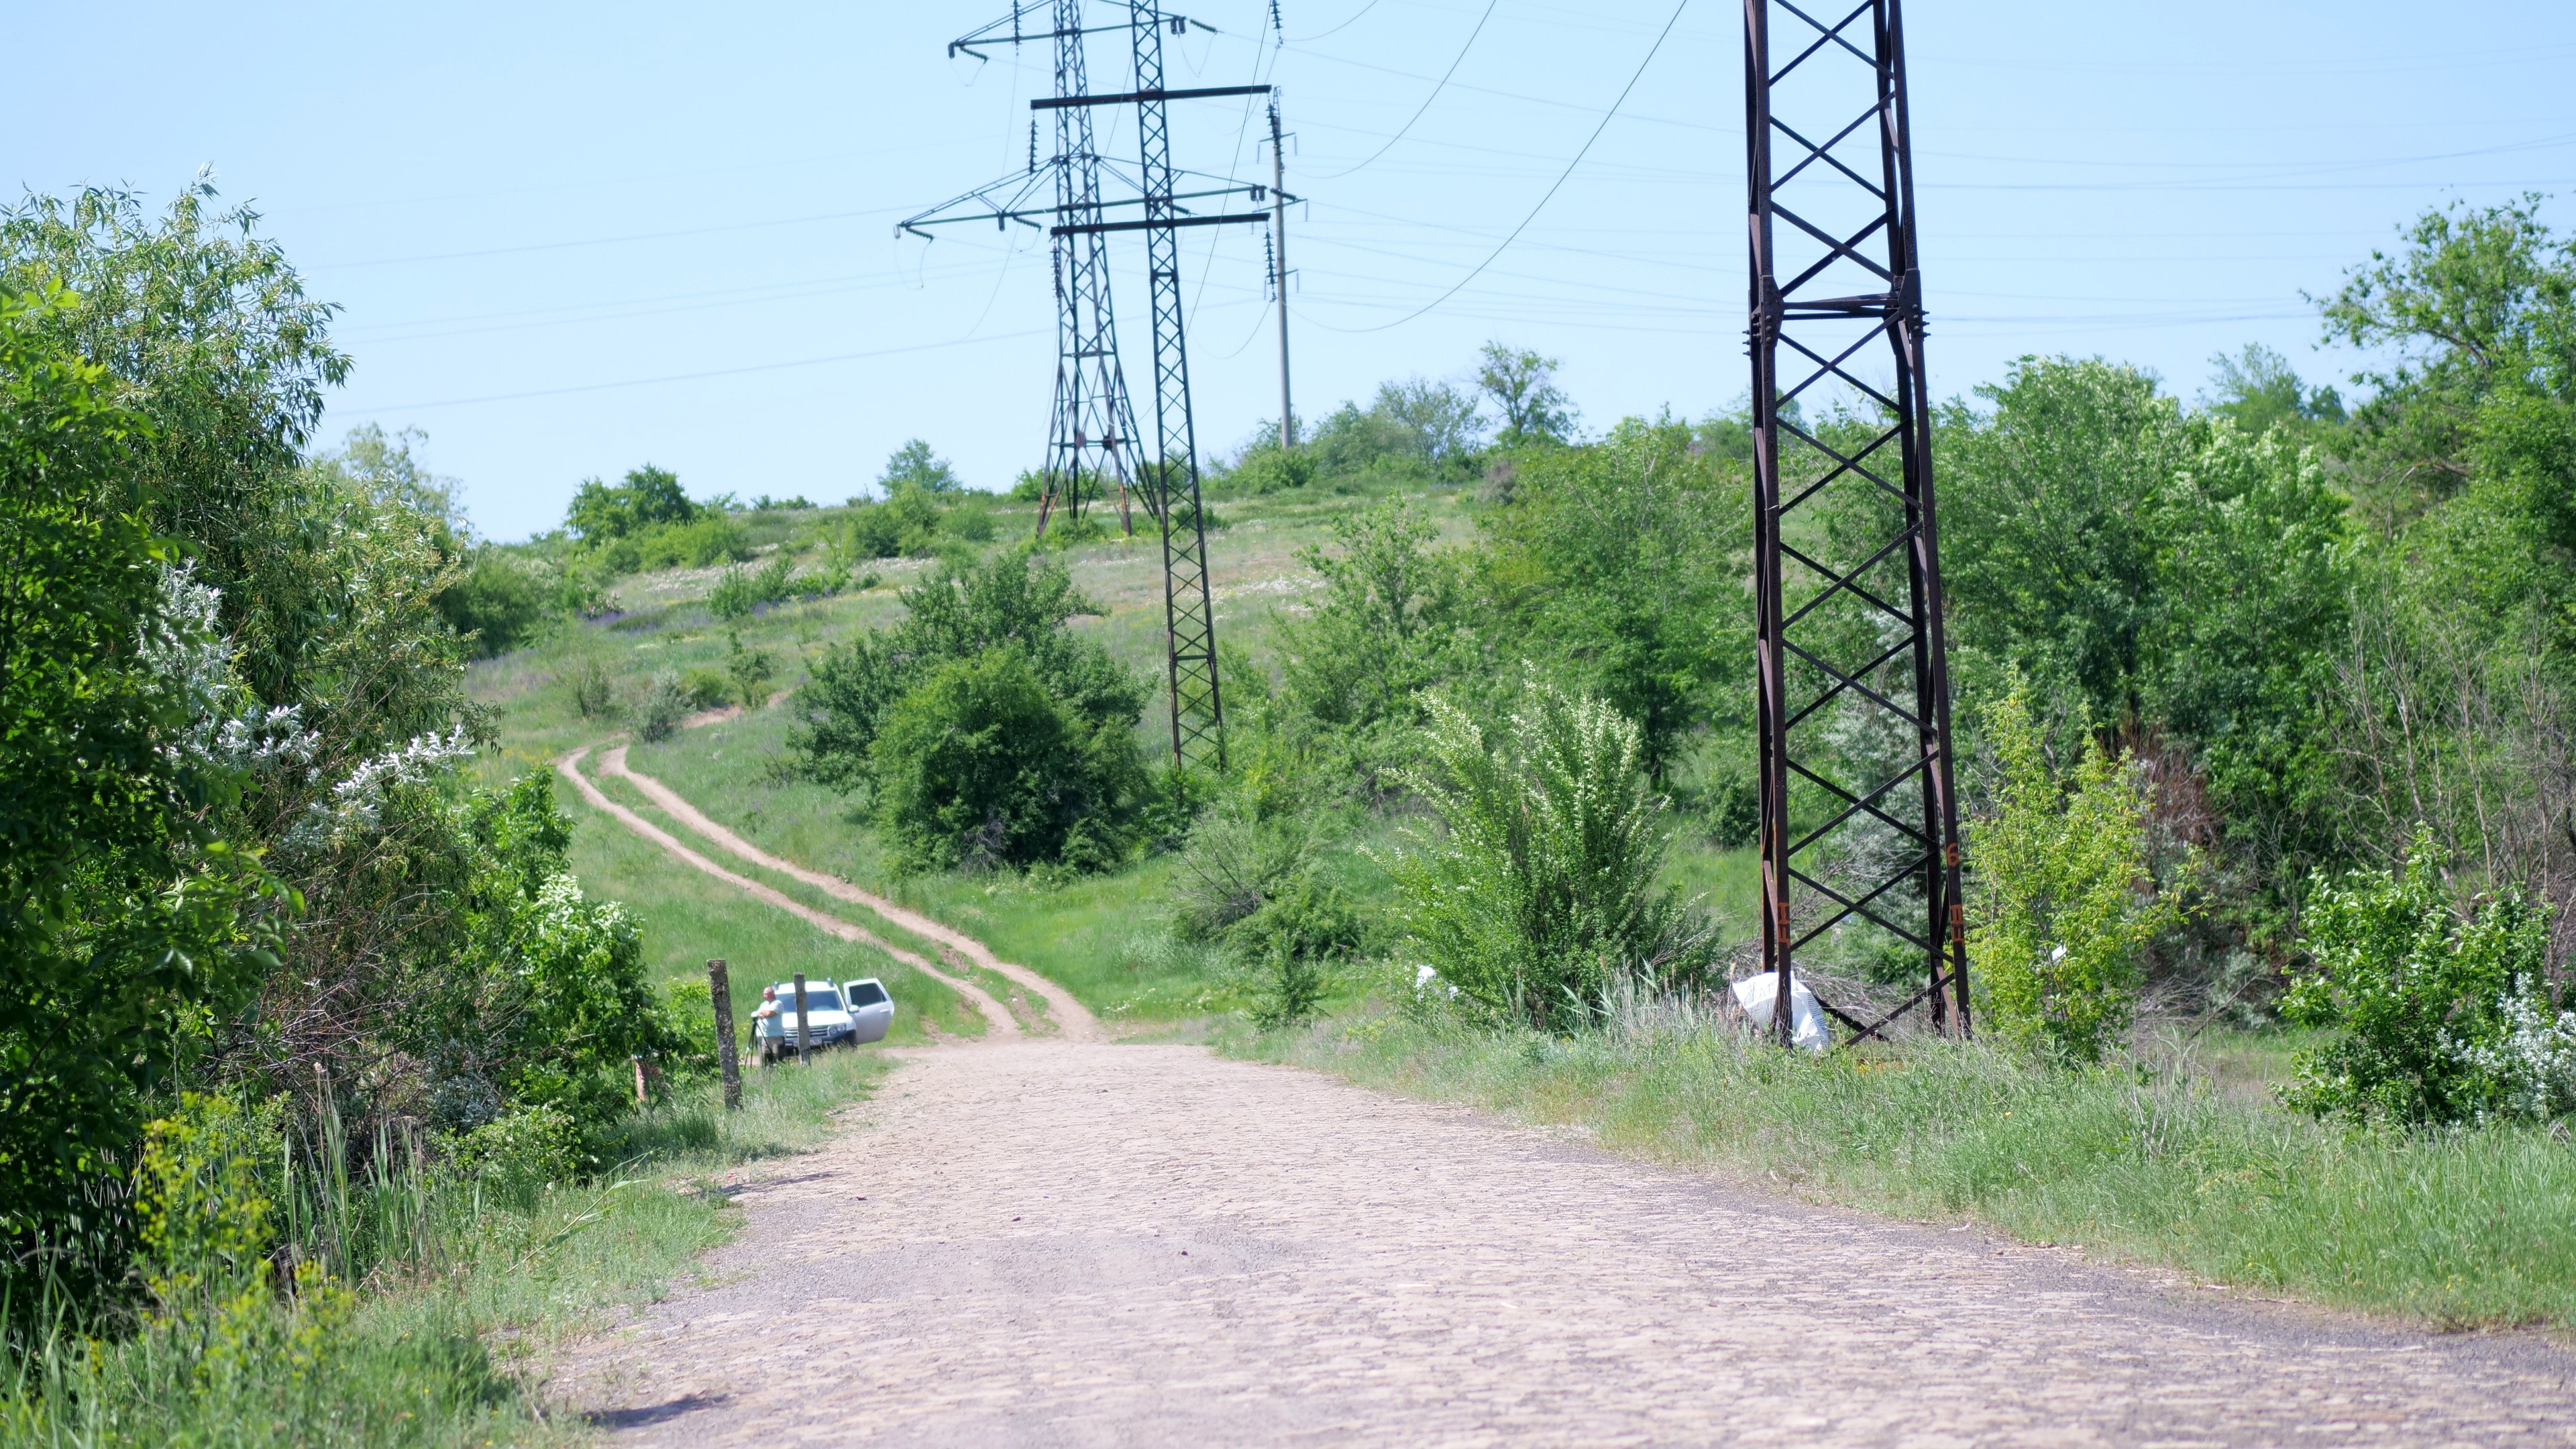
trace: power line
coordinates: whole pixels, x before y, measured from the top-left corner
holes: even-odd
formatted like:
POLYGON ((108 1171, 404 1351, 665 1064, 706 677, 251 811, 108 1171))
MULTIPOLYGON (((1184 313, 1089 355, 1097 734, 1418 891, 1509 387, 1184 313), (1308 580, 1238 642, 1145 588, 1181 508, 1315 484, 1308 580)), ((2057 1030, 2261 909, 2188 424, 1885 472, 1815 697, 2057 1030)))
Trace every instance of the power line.
POLYGON ((1450 65, 1413 115, 1368 158, 1349 168, 1318 178, 1328 180, 1349 176, 1373 163, 1404 138, 1446 88, 1498 6, 1500 0, 1489 0, 1488 5, 1450 65))
POLYGON ((1362 332, 1385 330, 1412 320, 1440 305, 1480 274, 1512 244, 1545 207, 1588 153, 1638 83, 1687 7, 1689 0, 1681 0, 1647 54, 1586 142, 1539 201, 1503 241, 1478 265, 1439 297, 1403 318, 1373 328, 1336 330, 1362 332))

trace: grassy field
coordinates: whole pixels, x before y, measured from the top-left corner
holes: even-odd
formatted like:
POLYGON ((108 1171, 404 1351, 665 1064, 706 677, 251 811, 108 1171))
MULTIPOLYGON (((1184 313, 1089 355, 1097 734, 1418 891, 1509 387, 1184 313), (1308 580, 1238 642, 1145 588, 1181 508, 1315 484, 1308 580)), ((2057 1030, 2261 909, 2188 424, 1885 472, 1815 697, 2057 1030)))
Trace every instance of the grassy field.
POLYGON ((697 1258, 736 1232, 741 1221, 719 1179, 731 1169, 808 1149, 830 1132, 832 1114, 868 1096, 891 1062, 880 1055, 829 1052, 813 1067, 751 1074, 742 1111, 729 1114, 702 1088, 627 1121, 607 1146, 612 1170, 585 1184, 554 1184, 515 1200, 441 1177, 402 1183, 425 1224, 409 1248, 378 1263, 355 1293, 310 1289, 292 1301, 260 1293, 213 1314, 154 1325, 112 1343, 60 1335, 18 1363, 20 1383, 0 1383, 0 1449, 140 1445, 454 1446, 593 1442, 593 1433, 551 1400, 543 1374, 552 1346, 566 1335, 594 1330, 605 1313, 658 1300, 698 1275, 697 1258))
MULTIPOLYGON (((794 721, 792 705, 762 709, 630 749, 630 765, 673 786, 708 814, 769 851, 867 887, 956 926, 1060 982, 1112 1025, 1165 1026, 1222 1012, 1235 998, 1219 962, 1168 938, 1155 903, 1170 862, 1152 859, 1112 875, 1052 887, 1006 877, 898 876, 888 870, 863 816, 846 797, 780 773, 794 721)), ((540 766, 569 749, 626 733, 624 716, 580 717, 567 682, 577 664, 598 659, 629 698, 656 669, 720 668, 733 635, 780 660, 775 689, 792 689, 808 660, 830 644, 898 617, 897 589, 929 567, 920 560, 878 563, 879 585, 864 592, 773 607, 729 630, 709 616, 702 602, 718 570, 677 570, 629 578, 615 590, 619 614, 569 627, 535 647, 474 666, 475 697, 493 709, 505 747, 483 765, 489 779, 540 766)), ((580 859, 593 893, 622 900, 644 920, 657 969, 679 978, 701 971, 707 955, 733 962, 738 1000, 812 953, 855 952, 871 958, 899 999, 949 1030, 979 1030, 953 994, 870 951, 844 945, 753 903, 729 904, 726 887, 663 858, 574 801, 565 804, 582 821, 580 859)), ((1277 625, 1318 582, 1297 555, 1329 541, 1332 521, 1377 498, 1323 491, 1220 502, 1224 526, 1210 539, 1219 626, 1228 648, 1266 666, 1277 625)), ((1062 555, 1078 583, 1108 613, 1075 621, 1149 679, 1162 672, 1159 550, 1145 534, 1083 545, 1062 555)), ((1685 837, 1673 854, 1672 879, 1707 899, 1730 924, 1752 919, 1752 856, 1685 837)), ((1457 489, 1407 494, 1454 541, 1474 531, 1468 503, 1457 489)), ((848 913, 811 890, 728 857, 722 863, 811 904, 848 913)), ((1159 758, 1168 729, 1159 692, 1138 733, 1149 758, 1159 758)), ((999 510, 998 548, 1024 536, 1032 515, 1024 508, 999 510)), ((660 819, 640 796, 610 780, 602 786, 623 804, 660 819)), ((873 917, 861 923, 907 949, 916 943, 873 917)))

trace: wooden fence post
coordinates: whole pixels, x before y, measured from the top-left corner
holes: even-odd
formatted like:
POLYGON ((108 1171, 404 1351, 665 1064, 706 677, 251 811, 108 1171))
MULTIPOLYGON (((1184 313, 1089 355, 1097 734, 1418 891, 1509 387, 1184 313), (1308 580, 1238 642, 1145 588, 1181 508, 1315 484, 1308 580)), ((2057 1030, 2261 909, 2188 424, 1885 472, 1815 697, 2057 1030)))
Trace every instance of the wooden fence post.
POLYGON ((725 1107, 729 1110, 739 1110, 741 1103, 741 1082, 738 1054, 730 1002, 729 978, 725 959, 717 958, 708 961, 708 971, 725 1107))
POLYGON ((794 976, 794 991, 796 1018, 796 1047, 800 1066, 810 1066, 810 1053, 808 1023, 807 988, 805 976, 800 972, 794 976))

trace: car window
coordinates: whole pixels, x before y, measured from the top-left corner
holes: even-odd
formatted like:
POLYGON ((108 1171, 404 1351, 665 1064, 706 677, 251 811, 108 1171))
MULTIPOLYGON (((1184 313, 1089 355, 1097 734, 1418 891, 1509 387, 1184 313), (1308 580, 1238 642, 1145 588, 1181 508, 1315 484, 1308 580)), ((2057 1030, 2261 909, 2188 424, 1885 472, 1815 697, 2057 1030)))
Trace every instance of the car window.
POLYGON ((887 1001, 888 997, 883 987, 875 981, 861 981, 847 984, 850 1002, 853 1009, 876 1005, 887 1001))
MULTIPOLYGON (((837 1011, 843 1008, 835 988, 809 983, 806 992, 808 1014, 824 1011, 837 1011)), ((792 1018, 795 1010, 794 992, 792 986, 779 990, 778 1001, 782 1014, 792 1018)))

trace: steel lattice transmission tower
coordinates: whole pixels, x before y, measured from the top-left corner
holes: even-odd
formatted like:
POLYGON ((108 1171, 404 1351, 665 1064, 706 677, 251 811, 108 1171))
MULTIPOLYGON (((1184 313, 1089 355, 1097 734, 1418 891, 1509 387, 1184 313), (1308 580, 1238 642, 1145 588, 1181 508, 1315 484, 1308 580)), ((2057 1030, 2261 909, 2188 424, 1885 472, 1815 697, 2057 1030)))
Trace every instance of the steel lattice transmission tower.
POLYGON ((1777 973, 1776 1027, 1785 1042, 1792 1028, 1791 985, 1794 955, 1836 928, 1884 931, 1921 959, 1922 987, 1874 1023, 1827 1006, 1859 1041, 1927 1000, 1935 1028, 1969 1029, 1960 848, 1923 354, 1923 320, 1899 0, 1837 0, 1821 14, 1783 0, 1746 0, 1745 27, 1757 617, 1758 794, 1764 965, 1777 973))
POLYGON ((1045 5, 1015 5, 1013 13, 949 44, 949 52, 983 58, 983 47, 1051 42, 1054 56, 1053 153, 1040 161, 1037 119, 1032 118, 1027 170, 979 188, 899 223, 898 230, 928 236, 927 227, 989 221, 1002 230, 1014 223, 1036 228, 1042 215, 1050 218, 1050 271, 1057 308, 1058 357, 1038 529, 1041 534, 1058 507, 1078 518, 1085 503, 1118 493, 1122 526, 1133 533, 1125 502, 1141 453, 1118 347, 1106 241, 1096 226, 1103 218, 1102 157, 1095 146, 1085 36, 1098 30, 1125 30, 1127 25, 1085 27, 1084 0, 1051 0, 1045 5), (1053 208, 1040 208, 1035 200, 1051 180, 1053 208), (1044 31, 1026 27, 1041 15, 1050 23, 1044 31))
POLYGON ((979 46, 1053 41, 1058 94, 1031 102, 1033 112, 1055 112, 1056 153, 1045 169, 1055 183, 1052 209, 1032 204, 1040 185, 1034 121, 1028 171, 977 189, 899 223, 897 229, 927 236, 929 227, 974 222, 1037 227, 1047 215, 1058 307, 1059 359, 1040 531, 1060 497, 1070 512, 1113 487, 1135 486, 1160 527, 1165 567, 1167 666, 1175 762, 1224 768, 1223 713, 1189 382, 1176 233, 1182 228, 1242 223, 1284 227, 1284 192, 1219 176, 1180 192, 1171 160, 1168 101, 1272 94, 1268 84, 1165 90, 1162 45, 1166 26, 1175 34, 1198 22, 1159 11, 1147 0, 1129 0, 1118 25, 1085 26, 1083 0, 1050 0, 1051 9, 1026 6, 950 44, 950 52, 982 56, 979 46), (1156 426, 1151 460, 1142 453, 1118 355, 1105 237, 1126 230, 1145 232, 1152 309, 1156 426), (1107 96, 1089 93, 1084 36, 1111 30, 1130 32, 1135 90, 1107 96), (1139 170, 1129 178, 1095 149, 1092 107, 1133 104, 1140 137, 1139 170), (1196 212, 1183 203, 1240 195, 1271 204, 1267 211, 1196 212), (1133 193, 1112 200, 1103 196, 1104 173, 1133 193), (1140 219, 1107 219, 1109 210, 1141 208, 1140 219), (1043 12, 1051 28, 1036 32, 1023 23, 1043 12))

